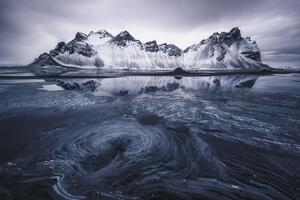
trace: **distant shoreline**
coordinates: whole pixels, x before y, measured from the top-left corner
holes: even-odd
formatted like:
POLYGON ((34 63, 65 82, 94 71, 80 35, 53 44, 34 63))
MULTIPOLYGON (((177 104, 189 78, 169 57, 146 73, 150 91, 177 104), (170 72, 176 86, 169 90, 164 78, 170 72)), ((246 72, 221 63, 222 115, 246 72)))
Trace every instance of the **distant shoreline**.
POLYGON ((173 71, 148 71, 126 70, 105 70, 101 69, 96 72, 96 74, 94 70, 91 71, 87 70, 70 70, 71 74, 67 74, 68 71, 58 73, 50 71, 39 72, 35 73, 33 69, 29 68, 11 68, 5 68, 7 69, 16 70, 21 69, 20 74, 16 73, 4 73, 0 73, 0 79, 50 79, 54 78, 63 79, 74 79, 97 78, 112 78, 126 76, 166 76, 185 77, 208 76, 215 76, 238 75, 264 75, 281 74, 300 73, 300 70, 278 69, 271 68, 269 69, 237 70, 192 70, 186 71, 178 68, 173 71), (21 75, 26 72, 31 72, 33 75, 21 75), (89 73, 83 74, 86 72, 91 72, 89 73))

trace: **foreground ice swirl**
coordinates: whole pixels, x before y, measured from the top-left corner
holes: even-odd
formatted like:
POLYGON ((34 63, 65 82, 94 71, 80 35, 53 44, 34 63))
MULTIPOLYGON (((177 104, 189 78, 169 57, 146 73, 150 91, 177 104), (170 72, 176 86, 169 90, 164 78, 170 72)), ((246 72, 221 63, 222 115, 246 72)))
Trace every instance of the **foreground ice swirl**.
POLYGON ((255 85, 260 80, 259 76, 242 76, 198 77, 176 79, 172 77, 127 77, 87 80, 65 80, 23 84, 16 87, 10 84, 1 87, 1 122, 7 122, 2 130, 10 128, 11 118, 17 124, 17 115, 27 119, 26 124, 17 125, 25 131, 29 129, 30 144, 14 159, 1 165, 0 172, 0 199, 153 199, 259 199, 263 200, 276 199, 297 199, 297 181, 299 185, 299 135, 300 113, 299 108, 300 96, 296 93, 260 92, 255 85), (45 91, 43 85, 53 86, 53 91, 45 91))

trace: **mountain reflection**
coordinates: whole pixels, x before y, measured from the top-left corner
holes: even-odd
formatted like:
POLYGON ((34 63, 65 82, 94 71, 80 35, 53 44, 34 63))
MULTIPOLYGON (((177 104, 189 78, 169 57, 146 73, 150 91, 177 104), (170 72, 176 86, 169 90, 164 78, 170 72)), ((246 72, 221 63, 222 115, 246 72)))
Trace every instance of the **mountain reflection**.
POLYGON ((251 75, 235 75, 233 76, 220 76, 198 77, 185 77, 181 78, 168 76, 129 76, 114 78, 94 79, 90 80, 86 79, 78 80, 61 80, 57 82, 58 85, 67 90, 80 90, 87 89, 95 93, 95 95, 101 95, 105 94, 116 95, 132 95, 137 94, 154 92, 161 91, 169 92, 180 89, 186 91, 193 91, 198 90, 204 92, 212 92, 232 90, 234 88, 252 88, 259 76, 251 75))
POLYGON ((198 77, 184 77, 179 79, 175 77, 167 76, 128 76, 115 78, 111 78, 88 80, 77 80, 59 81, 59 85, 66 89, 81 89, 87 87, 97 95, 107 94, 116 95, 132 95, 144 93, 158 92, 159 91, 169 92, 177 90, 192 91, 198 90, 204 92, 209 92, 226 91, 231 90, 235 88, 252 88, 259 76, 251 75, 235 75, 233 76, 220 76, 198 77))

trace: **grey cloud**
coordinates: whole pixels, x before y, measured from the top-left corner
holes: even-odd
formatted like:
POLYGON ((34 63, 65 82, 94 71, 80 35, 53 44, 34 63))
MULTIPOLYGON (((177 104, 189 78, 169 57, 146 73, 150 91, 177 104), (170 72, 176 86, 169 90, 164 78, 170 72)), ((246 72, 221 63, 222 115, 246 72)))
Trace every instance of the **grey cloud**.
POLYGON ((299 56, 300 26, 299 18, 300 0, 290 0, 283 1, 275 0, 254 0, 250 1, 232 0, 148 0, 60 0, 1 0, 0 5, 0 63, 28 63, 41 52, 50 50, 58 42, 62 40, 71 40, 77 31, 87 32, 104 28, 115 34, 124 29, 128 30, 136 37, 144 41, 155 39, 162 41, 172 42, 184 48, 192 43, 198 42, 216 31, 226 31, 235 26, 240 26, 243 36, 251 36, 258 44, 263 52, 264 60, 271 63, 280 66, 284 59, 289 59, 288 63, 293 66, 299 66, 300 62, 297 56, 299 56), (283 56, 288 54, 294 56, 283 56))

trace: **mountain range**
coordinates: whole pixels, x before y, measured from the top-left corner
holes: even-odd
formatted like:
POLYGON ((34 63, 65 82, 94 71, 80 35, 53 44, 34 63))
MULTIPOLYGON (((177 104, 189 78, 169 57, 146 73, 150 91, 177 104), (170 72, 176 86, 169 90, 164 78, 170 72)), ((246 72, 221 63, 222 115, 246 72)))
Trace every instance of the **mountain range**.
POLYGON ((69 42, 59 42, 54 49, 47 53, 43 53, 30 64, 36 66, 49 66, 53 65, 86 68, 96 67, 108 69, 137 69, 152 70, 174 69, 179 67, 183 69, 190 70, 213 69, 213 70, 224 69, 251 69, 266 68, 270 66, 262 63, 260 51, 257 44, 249 37, 243 38, 239 28, 236 27, 228 32, 214 33, 208 38, 201 41, 197 44, 192 45, 183 50, 173 44, 162 43, 158 44, 155 40, 143 43, 131 35, 128 31, 124 31, 115 36, 105 30, 102 30, 94 32, 92 31, 88 34, 78 32, 73 40, 69 42))

